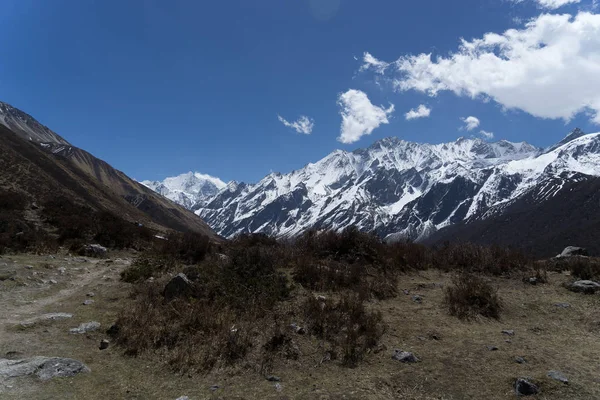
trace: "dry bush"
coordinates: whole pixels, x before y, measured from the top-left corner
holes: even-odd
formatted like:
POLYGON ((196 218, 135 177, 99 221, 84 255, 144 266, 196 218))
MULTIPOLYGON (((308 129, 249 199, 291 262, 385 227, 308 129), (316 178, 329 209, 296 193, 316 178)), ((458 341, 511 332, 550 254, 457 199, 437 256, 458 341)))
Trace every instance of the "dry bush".
POLYGON ((479 315, 489 318, 499 319, 503 306, 495 288, 481 277, 471 273, 463 272, 453 277, 453 285, 446 288, 444 294, 444 303, 450 314, 461 319, 472 319, 479 315))
POLYGON ((365 355, 368 351, 376 346, 384 331, 381 313, 365 310, 364 301, 356 294, 344 294, 337 302, 330 299, 323 302, 311 296, 304 302, 303 309, 306 322, 310 333, 332 344, 334 354, 339 349, 342 354, 342 363, 347 366, 355 366, 365 355))
POLYGON ((516 272, 530 268, 532 260, 521 252, 513 249, 496 246, 487 247, 469 243, 457 243, 453 244, 446 244, 435 252, 435 256, 434 267, 444 271, 466 271, 474 273, 480 273, 498 276, 505 275, 511 275, 516 272))
POLYGON ((150 256, 146 255, 138 258, 129 266, 122 271, 120 275, 122 280, 129 283, 141 282, 147 280, 148 278, 158 276, 166 272, 171 271, 175 268, 176 264, 172 259, 150 256))
POLYGON ((159 242, 154 246, 154 252, 162 257, 171 257, 188 264, 196 264, 202 261, 211 250, 210 240, 208 236, 193 232, 180 233, 178 232, 170 232, 166 239, 159 242))
POLYGON ((570 257, 566 262, 566 269, 570 270, 571 275, 581 280, 592 280, 596 281, 600 280, 600 263, 597 259, 584 257, 570 257))

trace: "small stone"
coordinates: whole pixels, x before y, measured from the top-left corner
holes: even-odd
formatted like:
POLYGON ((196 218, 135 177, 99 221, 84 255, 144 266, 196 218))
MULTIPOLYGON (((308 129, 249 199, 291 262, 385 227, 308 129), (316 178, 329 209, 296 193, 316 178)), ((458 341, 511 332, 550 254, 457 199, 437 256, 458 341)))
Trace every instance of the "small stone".
POLYGON ((539 390, 538 386, 532 383, 526 378, 518 378, 514 384, 515 392, 517 396, 528 396, 538 394, 539 390))
POLYGON ((57 284, 58 282, 56 280, 52 279, 51 278, 49 282, 52 284, 57 284))
POLYGON ((500 349, 496 346, 490 345, 486 347, 488 348, 487 349, 490 351, 496 351, 500 349))
POLYGON ((273 375, 269 375, 266 377, 267 381, 273 382, 277 382, 281 381, 281 378, 277 376, 273 375))
POLYGON ((66 268, 64 267, 60 267, 59 266, 58 271, 60 274, 60 275, 64 275, 66 272, 66 268))
POLYGON ((86 305, 90 305, 94 303, 94 300, 89 299, 82 302, 84 303, 81 304, 86 305))
POLYGON ((565 384, 568 384, 569 382, 568 378, 565 375, 558 371, 552 370, 547 373, 547 376, 553 379, 561 382, 565 384))
POLYGON ((510 344, 511 342, 512 344, 512 340, 508 339, 506 339, 505 342, 510 344))
POLYGON ((215 391, 219 389, 221 387, 218 385, 211 385, 209 389, 214 392, 215 391))
POLYGON ((410 294, 409 290, 403 289, 403 293, 406 295, 409 295, 410 294))
POLYGON ((516 363, 521 364, 526 363, 526 360, 522 357, 516 357, 515 360, 516 363))
POLYGON ((30 265, 25 265, 25 268, 28 269, 33 269, 34 267, 30 265))
POLYGON ((532 285, 537 285, 538 281, 539 280, 535 277, 530 277, 532 278, 529 278, 528 282, 532 285))
POLYGON ((102 339, 104 340, 101 340, 99 347, 100 350, 103 350, 108 348, 110 343, 107 339, 102 339))
POLYGON ((416 295, 412 296, 412 301, 420 304, 420 302, 421 304, 423 299, 422 296, 419 295, 416 295))
POLYGON ((398 361, 399 361, 403 363, 415 363, 419 361, 419 360, 413 353, 404 351, 397 349, 393 352, 392 359, 398 361))
POLYGON ((557 303, 553 305, 557 307, 560 308, 569 308, 572 306, 568 303, 557 303))
POLYGON ((282 390, 282 385, 280 383, 276 383, 274 386, 276 390, 276 391, 281 392, 282 390))
POLYGON ((326 301, 326 297, 322 295, 319 295, 316 297, 318 301, 324 302, 326 301))
POLYGON ((514 336, 515 334, 514 330, 502 330, 502 334, 510 336, 514 336))
POLYGON ((187 396, 182 396, 180 397, 179 397, 175 400, 189 400, 189 397, 187 396))
POLYGON ((95 293, 94 292, 90 292, 85 295, 88 297, 94 297, 95 295, 95 293))

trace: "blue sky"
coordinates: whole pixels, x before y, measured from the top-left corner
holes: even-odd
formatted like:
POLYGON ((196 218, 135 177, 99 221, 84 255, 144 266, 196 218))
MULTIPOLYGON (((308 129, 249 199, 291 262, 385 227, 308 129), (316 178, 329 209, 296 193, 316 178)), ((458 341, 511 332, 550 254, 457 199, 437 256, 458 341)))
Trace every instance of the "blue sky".
MULTIPOLYGON (((471 59, 450 60, 450 53, 457 54, 460 38, 471 41, 489 32, 500 34, 512 27, 531 35, 548 35, 559 28, 545 29, 543 34, 523 25, 529 20, 561 28, 585 45, 570 59, 583 60, 596 50, 597 41, 584 42, 597 27, 595 19, 575 26, 578 12, 595 17, 595 3, 591 0, 422 0, 413 2, 392 0, 238 0, 234 1, 152 0, 0 0, 0 99, 26 111, 77 146, 86 149, 136 179, 161 179, 191 170, 203 172, 228 180, 256 181, 271 171, 287 172, 317 160, 338 148, 349 150, 367 146, 383 137, 394 136, 413 141, 437 143, 493 131, 495 139, 522 140, 544 147, 561 139, 576 125, 589 132, 599 131, 596 110, 600 109, 600 100, 584 78, 591 67, 573 76, 555 73, 552 62, 530 67, 539 57, 534 53, 526 69, 531 76, 544 78, 545 87, 527 86, 532 78, 514 73, 516 85, 500 86, 497 75, 513 77, 513 73, 496 66, 473 72, 473 81, 461 81, 480 65, 471 59), (369 136, 358 131, 350 143, 341 143, 340 96, 352 89, 368 98, 368 113, 382 106, 369 136), (396 60, 433 52, 433 61, 421 69, 397 66, 396 60), (311 134, 298 133, 278 120, 278 115, 292 123, 303 115, 315 122, 311 134), (422 105, 431 111, 428 117, 406 120, 405 113, 422 105), (471 131, 459 130, 467 116, 477 117, 481 124, 471 131), (540 19, 542 14, 572 14, 566 27, 564 21, 540 19), (375 64, 365 65, 365 52, 386 68, 380 72, 375 64), (407 79, 422 75, 423 70, 430 79, 422 84, 407 79), (452 66, 436 65, 435 56, 447 57, 452 66), (571 3, 555 9, 546 3, 571 3), (590 108, 574 113, 583 103, 590 108)), ((350 114, 363 110, 362 105, 347 102, 350 114)), ((499 49, 481 48, 479 52, 498 55, 499 49)), ((523 71, 522 64, 512 63, 515 71, 523 71)), ((500 63, 517 55, 502 55, 500 63)))

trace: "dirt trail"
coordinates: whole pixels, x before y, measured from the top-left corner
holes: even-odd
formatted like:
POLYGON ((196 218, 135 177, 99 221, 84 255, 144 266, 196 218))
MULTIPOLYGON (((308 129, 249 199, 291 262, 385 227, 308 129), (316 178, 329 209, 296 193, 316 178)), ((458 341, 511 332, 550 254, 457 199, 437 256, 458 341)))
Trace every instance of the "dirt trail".
MULTIPOLYGON (((57 274, 50 275, 49 279, 61 279, 60 286, 68 285, 54 293, 49 286, 53 283, 47 283, 40 286, 30 285, 26 287, 22 287, 12 293, 9 291, 4 293, 0 300, 0 330, 9 325, 17 324, 26 319, 40 315, 43 309, 51 305, 61 303, 74 295, 84 287, 99 279, 108 272, 111 264, 105 264, 97 260, 90 260, 87 262, 74 265, 69 265, 70 272, 63 275, 57 274), (35 300, 19 300, 18 298, 25 299, 35 297, 35 300), (44 297, 37 297, 41 294, 44 297), (43 286, 48 284, 48 288, 43 286), (10 306, 6 303, 12 303, 10 306)), ((25 268, 21 265, 17 265, 17 268, 25 268)), ((36 272, 32 268, 32 272, 36 272)))

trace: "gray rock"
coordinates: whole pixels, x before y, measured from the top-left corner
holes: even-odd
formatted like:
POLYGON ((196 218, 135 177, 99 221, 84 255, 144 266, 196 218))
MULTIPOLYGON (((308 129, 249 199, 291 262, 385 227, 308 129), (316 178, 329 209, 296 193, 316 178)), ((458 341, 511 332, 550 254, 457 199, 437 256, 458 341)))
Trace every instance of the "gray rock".
POLYGON ((488 344, 487 349, 490 351, 496 351, 500 349, 497 346, 489 345, 488 344))
POLYGON ((168 282, 164 289, 163 294, 166 300, 169 301, 174 299, 178 297, 184 297, 189 296, 192 292, 192 283, 185 274, 181 273, 177 275, 168 282))
POLYGON ((290 324, 290 328, 296 333, 302 335, 306 333, 306 329, 305 328, 300 326, 295 323, 291 323, 293 324, 290 324))
POLYGON ((392 355, 392 359, 404 363, 415 363, 419 361, 420 361, 413 353, 404 351, 397 349, 395 349, 393 354, 392 355))
POLYGON ((547 376, 553 379, 561 382, 565 384, 568 384, 569 382, 568 378, 565 375, 558 371, 552 370, 547 373, 547 376))
POLYGON ((269 375, 266 377, 267 381, 276 382, 280 382, 281 380, 281 378, 277 376, 273 375, 269 375))
POLYGON ((90 321, 92 322, 83 323, 78 326, 80 327, 70 329, 70 333, 75 334, 85 334, 83 333, 94 331, 100 328, 101 324, 95 321, 90 321))
POLYGON ((82 252, 84 253, 79 253, 83 255, 84 255, 88 257, 93 257, 100 258, 106 256, 108 249, 98 244, 91 244, 83 247, 82 252))
POLYGON ((209 389, 214 392, 215 391, 219 389, 221 387, 218 385, 212 385, 209 389))
POLYGON ((418 295, 414 295, 413 297, 412 295, 412 301, 416 302, 414 303, 420 303, 418 304, 422 303, 423 299, 422 296, 418 295))
POLYGON ((81 373, 90 372, 90 369, 84 364, 77 360, 66 358, 51 358, 44 362, 36 372, 36 375, 42 380, 48 380, 57 377, 70 377, 81 373))
POLYGON ((560 308, 569 308, 571 307, 569 303, 557 303, 553 305, 560 308))
POLYGON ((321 302, 325 302, 326 301, 326 297, 322 295, 318 295, 316 298, 317 300, 321 302))
POLYGON ((531 382, 530 382, 528 378, 518 378, 514 385, 515 392, 517 396, 528 396, 538 394, 539 390, 538 386, 531 382))
POLYGON ((59 282, 55 281, 57 280, 51 279, 48 281, 52 284, 56 284, 59 282))
POLYGON ((515 334, 514 330, 502 330, 502 334, 510 336, 514 336, 515 334))
POLYGON ((82 302, 84 303, 81 304, 86 305, 90 305, 94 303, 94 300, 88 299, 82 302))
POLYGON ((33 269, 34 267, 30 265, 25 265, 25 268, 28 269, 33 269))
POLYGON ((99 347, 100 350, 103 350, 108 348, 110 343, 107 339, 102 339, 104 340, 101 340, 99 347))
POLYGON ((521 364, 526 363, 526 360, 522 357, 516 357, 515 360, 516 363, 521 364))
POLYGON ((587 256, 589 255, 586 249, 584 248, 572 246, 568 246, 556 257, 559 258, 567 257, 580 256, 587 256))
POLYGON ((95 295, 95 293, 94 292, 90 292, 85 295, 88 297, 94 297, 95 295))
POLYGON ((568 289, 573 292, 589 294, 593 294, 600 290, 600 283, 589 280, 579 280, 581 281, 576 281, 566 285, 568 289))
POLYGON ((36 374, 35 375, 42 380, 48 380, 57 377, 69 377, 81 373, 90 372, 90 369, 84 364, 74 359, 53 357, 54 358, 42 357, 33 357, 28 359, 14 360, 0 359, 0 377, 11 378, 36 374))
POLYGON ((532 285, 537 285, 538 281, 539 280, 535 277, 530 277, 528 280, 528 282, 532 285))

